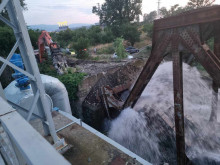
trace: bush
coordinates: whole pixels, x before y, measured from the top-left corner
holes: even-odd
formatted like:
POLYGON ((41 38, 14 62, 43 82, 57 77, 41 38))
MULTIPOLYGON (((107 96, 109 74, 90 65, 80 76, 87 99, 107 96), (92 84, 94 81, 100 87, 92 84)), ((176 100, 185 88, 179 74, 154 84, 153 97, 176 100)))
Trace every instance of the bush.
POLYGON ((105 31, 101 33, 102 37, 100 38, 102 39, 101 43, 105 44, 106 43, 110 43, 114 41, 115 37, 112 32, 109 28, 105 28, 104 30, 105 31))
POLYGON ((115 43, 114 41, 115 51, 119 59, 122 59, 127 57, 123 44, 123 38, 116 38, 115 43))
POLYGON ((65 86, 68 92, 69 99, 70 101, 78 99, 77 98, 77 96, 78 86, 81 82, 83 78, 86 74, 84 73, 71 73, 71 71, 70 70, 67 74, 59 75, 58 75, 55 68, 54 68, 51 60, 46 60, 39 64, 38 63, 39 69, 41 74, 43 74, 58 78, 65 86))
POLYGON ((78 39, 77 42, 76 41, 73 45, 74 50, 76 51, 77 57, 78 58, 82 59, 87 58, 89 54, 87 50, 89 46, 89 39, 87 38, 82 38, 82 37, 78 39))
POLYGON ((69 98, 70 101, 75 100, 77 100, 78 85, 80 84, 83 79, 83 77, 87 74, 83 73, 76 73, 70 74, 72 73, 68 73, 66 74, 57 76, 57 77, 65 86, 68 92, 69 98))
POLYGON ((211 50, 214 51, 214 37, 213 37, 211 38, 207 41, 207 43, 208 45, 211 50))
POLYGON ((97 54, 100 54, 98 55, 103 54, 112 54, 116 51, 115 50, 113 46, 107 46, 109 47, 105 47, 98 49, 97 50, 97 54))
POLYGON ((10 51, 13 47, 13 44, 14 46, 16 40, 15 39, 14 34, 12 29, 6 26, 2 27, 0 27, 0 56, 7 57, 10 51))
POLYGON ((143 28, 143 31, 147 33, 147 36, 151 38, 152 40, 153 32, 153 24, 148 23, 150 24, 145 24, 143 28))
POLYGON ((89 43, 89 45, 95 45, 100 44, 109 43, 114 41, 115 37, 113 34, 111 29, 110 28, 106 28, 103 30, 98 26, 92 26, 89 28, 85 28, 85 27, 73 30, 69 29, 56 33, 54 32, 50 33, 51 36, 53 40, 57 42, 61 47, 67 47, 70 45, 72 45, 77 42, 80 38, 84 38, 88 39, 89 43))
POLYGON ((38 63, 39 70, 41 74, 44 74, 49 75, 55 77, 57 76, 57 72, 52 63, 52 61, 53 60, 49 59, 42 62, 43 63, 38 63))

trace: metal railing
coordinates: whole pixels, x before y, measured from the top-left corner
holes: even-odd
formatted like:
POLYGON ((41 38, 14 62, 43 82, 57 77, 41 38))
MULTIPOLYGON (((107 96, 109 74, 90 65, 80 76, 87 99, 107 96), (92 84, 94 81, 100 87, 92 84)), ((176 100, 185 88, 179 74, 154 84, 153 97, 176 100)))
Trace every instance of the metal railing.
MULTIPOLYGON (((2 98, 0 96, 0 123, 1 121, 0 128, 0 152, 5 162, 9 165, 26 165, 24 164, 33 165, 69 165, 70 163, 61 155, 55 150, 53 146, 48 143, 25 119, 2 98)), ((1 158, 0 162, 3 160, 1 158)))

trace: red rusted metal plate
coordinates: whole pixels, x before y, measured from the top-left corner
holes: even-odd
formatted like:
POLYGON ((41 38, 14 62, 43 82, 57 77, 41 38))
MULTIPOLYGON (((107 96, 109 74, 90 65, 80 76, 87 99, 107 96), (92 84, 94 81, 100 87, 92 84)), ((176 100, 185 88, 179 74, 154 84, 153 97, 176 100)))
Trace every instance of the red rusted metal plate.
POLYGON ((155 31, 167 29, 180 27, 187 26, 191 25, 196 24, 206 23, 220 20, 220 6, 218 5, 219 6, 207 7, 203 8, 186 12, 180 15, 170 17, 156 20, 154 22, 154 29, 155 31))

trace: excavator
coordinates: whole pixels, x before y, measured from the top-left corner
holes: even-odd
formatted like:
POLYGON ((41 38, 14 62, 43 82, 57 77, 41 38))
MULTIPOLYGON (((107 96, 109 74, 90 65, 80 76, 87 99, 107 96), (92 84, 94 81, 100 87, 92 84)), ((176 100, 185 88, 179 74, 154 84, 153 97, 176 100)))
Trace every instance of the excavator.
POLYGON ((41 34, 38 39, 38 43, 39 53, 37 56, 39 63, 42 63, 46 59, 44 55, 45 51, 45 45, 49 47, 50 52, 54 67, 55 67, 59 75, 65 73, 68 67, 67 63, 66 58, 61 51, 60 48, 57 43, 53 42, 51 37, 47 31, 43 30, 41 33, 41 34))

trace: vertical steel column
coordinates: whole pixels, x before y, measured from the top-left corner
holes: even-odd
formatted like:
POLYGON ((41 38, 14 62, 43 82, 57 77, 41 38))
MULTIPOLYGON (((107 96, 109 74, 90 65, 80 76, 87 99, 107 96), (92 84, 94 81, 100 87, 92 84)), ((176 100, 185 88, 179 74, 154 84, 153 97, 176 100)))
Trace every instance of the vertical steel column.
MULTIPOLYGON (((169 35, 165 35, 163 39, 160 43, 158 43, 157 47, 154 45, 150 56, 145 65, 136 82, 130 93, 123 106, 123 109, 128 107, 130 106, 133 108, 141 95, 143 91, 149 82, 156 70, 163 59, 163 53, 167 48, 168 44, 169 45, 171 38, 171 34, 167 34, 169 35)), ((155 39, 156 38, 152 39, 155 40, 155 39)))
POLYGON ((21 55, 25 65, 26 71, 31 74, 30 75, 34 77, 34 81, 32 78, 31 80, 31 84, 34 95, 36 95, 36 94, 38 90, 40 96, 36 104, 41 114, 39 115, 44 116, 45 122, 49 124, 47 126, 44 122, 45 133, 50 133, 55 143, 58 141, 58 137, 57 137, 54 124, 52 119, 51 110, 49 107, 48 103, 46 101, 46 95, 43 84, 42 83, 39 71, 36 61, 31 43, 24 18, 20 4, 21 3, 17 0, 9 0, 6 7, 10 19, 10 23, 13 24, 13 29, 15 36, 16 40, 20 40, 19 44, 18 44, 21 55))
POLYGON ((174 42, 177 42, 178 41, 173 40, 173 50, 172 54, 173 58, 173 78, 174 98, 174 110, 175 120, 176 140, 177 160, 177 164, 180 165, 184 165, 186 164, 185 147, 184 125, 184 120, 183 101, 183 83, 182 64, 182 58, 181 54, 178 50, 178 44, 174 42))
MULTIPOLYGON (((210 117, 210 122, 217 122, 217 118, 218 104, 218 88, 220 83, 220 79, 219 82, 214 82, 213 80, 212 89, 213 89, 212 94, 212 111, 210 117)), ((220 61, 220 21, 218 21, 214 23, 214 53, 220 61)))
POLYGON ((213 81, 212 88, 213 89, 212 92, 212 103, 211 101, 212 105, 212 109, 210 117, 210 122, 217 122, 217 112, 218 104, 217 106, 218 100, 218 88, 217 84, 213 81))
POLYGON ((220 60, 220 21, 216 22, 214 24, 214 53, 220 60))
POLYGON ((0 97, 1 97, 6 100, 3 88, 2 89, 1 81, 0 84, 0 97))

